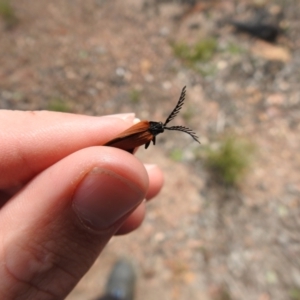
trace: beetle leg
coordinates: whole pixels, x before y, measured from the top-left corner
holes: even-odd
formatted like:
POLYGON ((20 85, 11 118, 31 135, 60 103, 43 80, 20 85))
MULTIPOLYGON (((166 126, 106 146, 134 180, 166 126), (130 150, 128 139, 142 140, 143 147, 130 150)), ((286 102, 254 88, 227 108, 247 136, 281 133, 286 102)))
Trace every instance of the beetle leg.
POLYGON ((146 150, 149 146, 151 141, 150 141, 145 144, 145 148, 146 150))
POLYGON ((153 144, 154 146, 156 142, 156 136, 154 136, 152 140, 153 144))

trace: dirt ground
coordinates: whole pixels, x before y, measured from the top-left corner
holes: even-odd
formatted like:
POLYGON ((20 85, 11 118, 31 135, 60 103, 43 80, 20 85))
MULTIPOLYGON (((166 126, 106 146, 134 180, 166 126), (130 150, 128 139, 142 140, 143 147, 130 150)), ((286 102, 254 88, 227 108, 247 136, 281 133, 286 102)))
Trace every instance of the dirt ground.
POLYGON ((127 236, 114 238, 92 268, 69 296, 67 300, 92 299, 102 291, 110 269, 118 257, 127 257, 134 263, 138 274, 137 300, 172 299, 228 300, 233 299, 260 300, 282 299, 300 300, 300 124, 300 2, 296 0, 285 1, 247 0, 194 1, 116 0, 55 0, 23 1, 11 0, 16 20, 11 26, 0 16, 0 109, 36 110, 61 108, 75 113, 97 115, 134 111, 140 119, 163 121, 173 108, 183 86, 187 85, 187 100, 182 112, 173 123, 192 127, 200 137, 201 145, 195 144, 187 134, 169 132, 157 138, 157 145, 146 150, 140 149, 137 155, 142 161, 159 164, 165 175, 165 186, 155 201, 149 203, 146 220, 138 230, 127 236), (250 170, 238 188, 233 189, 214 181, 197 155, 198 149, 212 144, 229 131, 254 142, 257 150, 250 170), (251 11, 263 7, 271 13, 282 12, 280 24, 282 31, 275 44, 264 42, 245 34, 236 32, 228 22, 232 18, 245 19, 251 11), (217 42, 216 50, 210 59, 201 65, 202 71, 196 70, 174 54, 174 42, 192 44, 212 36, 217 42), (181 161, 174 161, 174 149, 182 152, 181 161))

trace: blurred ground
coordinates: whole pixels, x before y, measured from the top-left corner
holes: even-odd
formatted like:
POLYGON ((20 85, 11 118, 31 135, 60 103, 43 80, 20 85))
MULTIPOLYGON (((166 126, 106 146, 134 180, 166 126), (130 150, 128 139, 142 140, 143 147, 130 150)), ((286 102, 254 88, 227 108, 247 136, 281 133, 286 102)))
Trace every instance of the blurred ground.
POLYGON ((66 110, 76 113, 99 115, 134 111, 140 119, 164 120, 175 104, 183 86, 187 85, 187 99, 183 111, 173 123, 189 126, 199 134, 202 145, 195 144, 187 134, 169 132, 158 137, 158 145, 147 150, 140 149, 138 155, 144 162, 157 163, 165 172, 166 184, 158 199, 149 204, 147 217, 142 227, 128 236, 114 238, 90 271, 69 296, 67 300, 92 299, 102 291, 106 276, 115 260, 121 256, 129 257, 135 265, 139 275, 137 300, 166 299, 209 299, 216 300, 239 299, 300 299, 300 175, 300 140, 299 136, 300 104, 300 1, 241 0, 199 1, 193 6, 186 1, 129 0, 125 1, 109 0, 55 0, 23 1, 11 0, 16 21, 9 25, 6 18, 0 18, 0 109, 42 109, 66 110), (227 132, 246 137, 256 145, 257 151, 249 173, 236 190, 219 184, 210 177, 198 155, 199 149, 212 144, 227 132), (283 16, 280 25, 282 32, 276 43, 270 44, 235 31, 227 22, 231 17, 244 20, 250 10, 264 7, 271 13, 281 11, 283 16), (174 54, 174 45, 181 42, 190 45, 212 37, 217 44, 213 55, 195 68, 174 54), (180 161, 174 161, 174 149, 180 152, 180 161))

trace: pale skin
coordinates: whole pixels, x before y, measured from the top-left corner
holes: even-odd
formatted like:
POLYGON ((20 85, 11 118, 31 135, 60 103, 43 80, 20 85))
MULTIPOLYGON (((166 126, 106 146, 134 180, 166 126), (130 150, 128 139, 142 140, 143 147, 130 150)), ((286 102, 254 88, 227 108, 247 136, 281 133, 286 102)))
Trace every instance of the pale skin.
POLYGON ((142 223, 145 212, 145 201, 155 197, 163 185, 163 176, 161 170, 155 165, 143 165, 135 156, 117 148, 100 146, 133 124, 134 114, 99 117, 85 116, 52 112, 26 112, 1 110, 0 115, 0 277, 0 299, 63 299, 74 287, 91 266, 111 237, 116 234, 128 233, 136 228, 142 223))

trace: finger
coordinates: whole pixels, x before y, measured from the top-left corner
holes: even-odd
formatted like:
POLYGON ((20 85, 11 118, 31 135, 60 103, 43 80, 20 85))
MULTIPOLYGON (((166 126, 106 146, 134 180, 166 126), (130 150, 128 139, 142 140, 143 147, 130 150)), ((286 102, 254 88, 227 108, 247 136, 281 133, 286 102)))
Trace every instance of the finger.
POLYGON ((63 299, 93 263, 99 253, 112 235, 116 232, 123 222, 142 201, 148 189, 148 176, 144 167, 133 155, 119 149, 108 147, 91 147, 76 152, 61 160, 38 175, 33 179, 5 204, 0 213, 1 242, 0 255, 0 295, 5 294, 7 299, 17 299, 26 295, 26 299, 41 299, 48 298, 63 299))
POLYGON ((123 223, 122 225, 115 234, 116 235, 123 235, 133 231, 137 229, 142 223, 144 219, 146 211, 146 202, 143 201, 128 217, 123 223))
POLYGON ((2 110, 0 113, 0 140, 5 142, 1 143, 0 162, 0 174, 6 176, 0 176, 0 189, 7 189, 8 193, 12 194, 25 183, 46 168, 68 155, 76 151, 87 147, 104 144, 108 140, 127 128, 132 124, 134 116, 133 114, 99 117, 95 117, 46 111, 25 112, 21 111, 10 111, 2 110))
POLYGON ((146 199, 149 200, 155 197, 160 191, 162 187, 164 182, 164 178, 163 174, 161 170, 157 165, 151 164, 145 164, 145 167, 147 171, 149 178, 149 188, 147 192, 146 199))
MULTIPOLYGON (((146 164, 145 167, 147 171, 149 179, 149 187, 146 195, 146 199, 149 200, 156 196, 160 191, 162 187, 164 180, 162 171, 155 165, 146 164)), ((126 234, 138 228, 142 223, 144 219, 146 211, 146 202, 142 202, 137 208, 130 216, 129 218, 125 220, 125 221, 117 232, 116 235, 126 234)))

